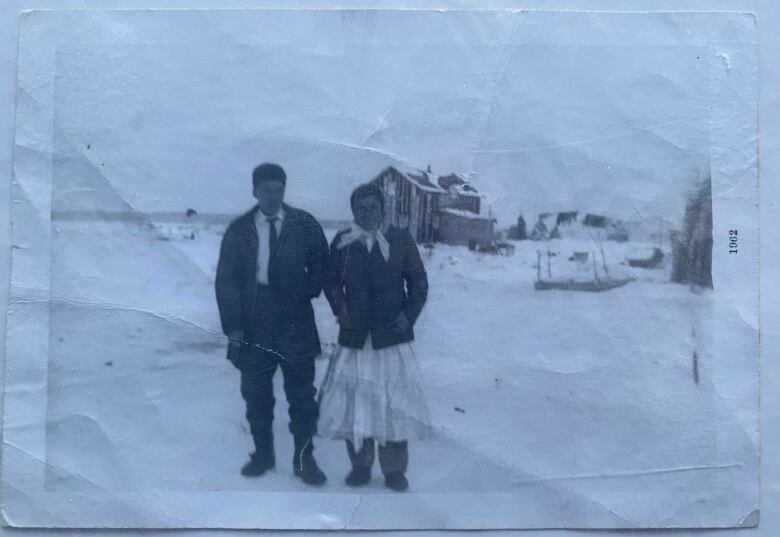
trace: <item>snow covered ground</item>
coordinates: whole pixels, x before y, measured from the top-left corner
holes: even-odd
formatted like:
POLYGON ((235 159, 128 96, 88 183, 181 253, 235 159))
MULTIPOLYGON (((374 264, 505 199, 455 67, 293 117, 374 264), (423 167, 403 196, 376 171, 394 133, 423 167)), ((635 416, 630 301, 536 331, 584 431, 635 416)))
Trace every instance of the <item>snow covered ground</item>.
MULTIPOLYGON (((409 477, 413 493, 519 493, 526 500, 517 506, 533 520, 555 520, 560 525, 620 526, 710 523, 714 512, 735 520, 748 515, 757 502, 757 395, 755 357, 725 356, 712 348, 712 331, 718 329, 712 314, 713 292, 694 293, 685 286, 669 283, 669 263, 660 270, 637 269, 621 264, 628 250, 656 245, 604 242, 605 261, 612 274, 637 278, 624 287, 601 293, 535 291, 537 250, 553 252, 552 276, 566 274, 573 251, 599 252, 595 244, 564 240, 541 243, 521 241, 512 257, 477 254, 463 247, 438 245, 423 257, 431 280, 429 301, 418 323, 416 347, 437 434, 435 442, 411 443, 409 477)), ((276 471, 258 480, 243 479, 238 472, 251 448, 237 373, 227 361, 212 288, 221 235, 218 227, 203 227, 195 240, 162 240, 151 227, 119 222, 54 221, 52 265, 51 350, 48 385, 47 488, 54 491, 272 491, 300 493, 318 503, 321 494, 355 492, 342 484, 349 465, 343 444, 320 439, 315 453, 329 480, 324 490, 310 489, 291 475, 292 450, 280 373, 276 375, 276 471)), ((317 384, 321 381, 338 329, 323 297, 315 300, 315 312, 325 352, 317 362, 317 384)), ((376 468, 374 481, 363 493, 387 495, 376 468)))

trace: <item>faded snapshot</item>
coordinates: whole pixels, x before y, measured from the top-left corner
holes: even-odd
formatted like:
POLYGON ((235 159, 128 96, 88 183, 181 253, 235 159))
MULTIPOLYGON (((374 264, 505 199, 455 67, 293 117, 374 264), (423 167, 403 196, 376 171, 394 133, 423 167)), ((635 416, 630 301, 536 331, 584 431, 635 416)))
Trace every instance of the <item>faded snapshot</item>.
POLYGON ((12 311, 9 320, 9 383, 39 382, 35 397, 10 394, 6 407, 5 511, 14 525, 323 529, 466 528, 650 528, 755 526, 758 522, 758 351, 755 312, 755 65, 752 18, 738 14, 599 14, 595 13, 328 11, 131 12, 33 13, 22 28, 19 83, 31 95, 19 104, 12 311))

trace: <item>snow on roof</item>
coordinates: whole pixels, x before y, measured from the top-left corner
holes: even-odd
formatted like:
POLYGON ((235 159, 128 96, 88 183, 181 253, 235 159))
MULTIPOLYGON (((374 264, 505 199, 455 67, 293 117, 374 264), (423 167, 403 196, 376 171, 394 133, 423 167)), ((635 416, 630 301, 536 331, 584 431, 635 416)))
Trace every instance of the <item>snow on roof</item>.
POLYGON ((484 220, 489 218, 486 214, 478 214, 467 210, 448 207, 439 208, 439 212, 442 212, 465 218, 471 219, 475 219, 484 220))
POLYGON ((480 196, 477 190, 471 182, 467 180, 463 174, 453 172, 447 175, 440 175, 437 179, 437 184, 441 187, 465 196, 480 196))
POLYGON ((462 196, 475 197, 482 197, 472 183, 465 178, 462 174, 453 172, 445 176, 438 175, 433 172, 424 171, 417 168, 398 165, 391 165, 387 169, 393 169, 421 189, 426 191, 440 193, 448 193, 453 190, 462 196), (454 183, 445 188, 439 184, 439 179, 455 176, 462 184, 454 183), (436 177, 436 183, 431 179, 436 177))
POLYGON ((477 197, 481 197, 477 191, 471 187, 474 190, 468 190, 462 185, 453 185, 449 188, 456 190, 459 195, 466 196, 477 197))
POLYGON ((428 172, 423 171, 418 169, 399 166, 392 166, 396 171, 422 189, 427 191, 441 193, 447 192, 445 190, 431 182, 428 176, 428 172))

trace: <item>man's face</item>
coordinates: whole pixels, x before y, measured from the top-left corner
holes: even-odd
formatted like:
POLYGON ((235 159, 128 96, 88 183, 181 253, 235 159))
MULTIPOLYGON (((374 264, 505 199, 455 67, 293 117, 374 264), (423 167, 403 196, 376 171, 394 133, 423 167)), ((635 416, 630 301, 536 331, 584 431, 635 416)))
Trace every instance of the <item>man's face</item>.
POLYGON ((283 202, 285 189, 285 184, 280 181, 262 181, 253 190, 253 195, 258 201, 259 207, 262 213, 266 215, 272 215, 278 212, 283 202))
POLYGON ((382 221, 383 217, 382 206, 379 199, 373 196, 367 196, 357 199, 353 212, 357 224, 366 231, 372 231, 377 228, 382 221))

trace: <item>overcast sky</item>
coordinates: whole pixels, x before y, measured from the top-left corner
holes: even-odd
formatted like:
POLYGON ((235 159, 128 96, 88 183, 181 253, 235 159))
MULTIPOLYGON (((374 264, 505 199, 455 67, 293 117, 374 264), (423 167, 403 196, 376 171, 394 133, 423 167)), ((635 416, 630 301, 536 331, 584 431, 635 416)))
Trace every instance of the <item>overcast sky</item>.
POLYGON ((708 78, 713 61, 701 40, 686 37, 686 29, 661 18, 602 17, 596 21, 538 15, 354 13, 324 12, 303 17, 294 13, 231 18, 222 24, 208 24, 193 16, 144 28, 129 20, 112 26, 105 39, 115 41, 106 47, 62 47, 59 52, 55 119, 64 152, 89 156, 120 196, 142 211, 177 211, 192 207, 201 212, 236 213, 251 205, 251 167, 266 160, 280 163, 288 172, 288 201, 328 220, 349 218, 348 197, 352 188, 394 163, 466 174, 491 202, 501 227, 511 224, 519 213, 567 210, 598 212, 623 218, 658 217, 679 221, 688 189, 708 172, 708 78))

